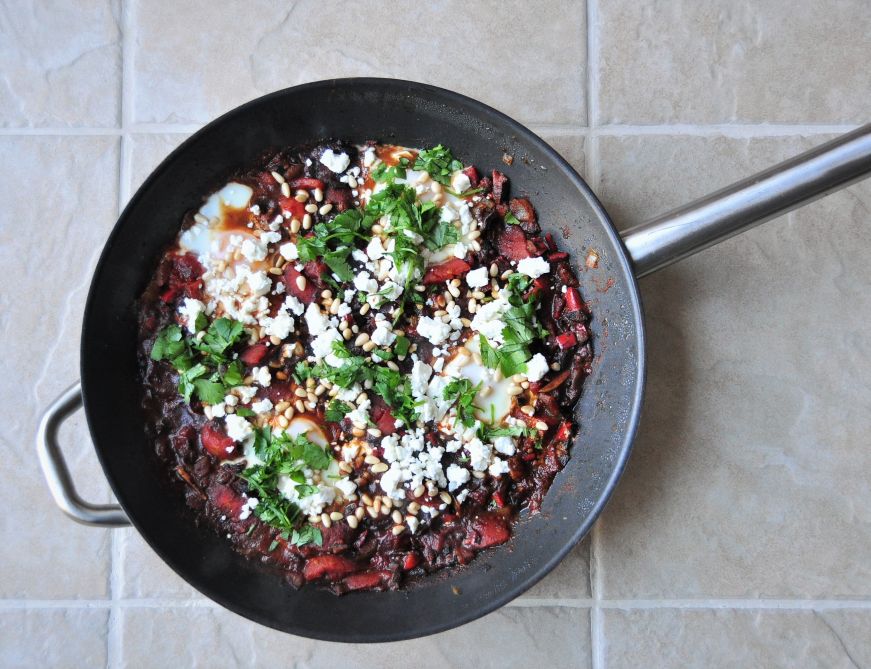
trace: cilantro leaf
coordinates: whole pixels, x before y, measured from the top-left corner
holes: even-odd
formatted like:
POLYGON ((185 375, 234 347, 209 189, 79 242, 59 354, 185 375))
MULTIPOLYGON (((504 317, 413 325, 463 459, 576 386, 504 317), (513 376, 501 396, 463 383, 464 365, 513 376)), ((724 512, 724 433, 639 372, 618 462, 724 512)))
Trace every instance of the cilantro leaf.
POLYGON ((410 344, 410 340, 404 336, 398 336, 394 342, 393 349, 397 357, 402 357, 407 355, 409 350, 410 344))
POLYGON ((340 400, 332 399, 325 412, 325 420, 332 422, 339 422, 344 419, 345 416, 352 411, 352 407, 348 404, 340 400))
POLYGON ((181 328, 177 325, 170 325, 160 332, 154 343, 151 353, 151 359, 157 361, 171 359, 179 355, 185 351, 186 347, 181 328))
POLYGON ((203 403, 211 405, 219 404, 223 402, 225 395, 225 387, 221 383, 206 379, 197 379, 193 382, 197 394, 199 398, 203 403))
POLYGON ((440 144, 430 149, 421 151, 418 156, 412 169, 425 171, 430 174, 432 179, 444 185, 450 185, 450 177, 453 172, 463 169, 463 164, 454 158, 450 150, 440 144))
POLYGON ((244 375, 244 371, 242 363, 240 360, 235 360, 228 365, 224 371, 222 377, 223 383, 227 386, 231 387, 240 385, 243 383, 244 375))
POLYGON ((495 369, 499 367, 499 354, 490 344, 484 335, 480 333, 479 338, 480 353, 483 364, 490 369, 495 369))
POLYGON ((463 425, 470 428, 476 421, 475 412, 479 408, 474 403, 477 394, 483 386, 483 382, 473 386, 470 380, 466 378, 458 378, 453 380, 444 388, 443 395, 444 399, 455 403, 458 418, 463 425))
POLYGON ((401 166, 389 166, 384 163, 379 163, 370 173, 370 175, 375 182, 386 182, 391 183, 397 178, 405 179, 406 175, 406 170, 401 166))
POLYGON ((511 225, 520 225, 520 221, 516 217, 514 214, 509 211, 505 213, 504 219, 505 223, 511 225))
POLYGON ((312 525, 308 524, 297 530, 293 530, 290 541, 293 545, 301 546, 311 543, 321 547, 323 541, 321 531, 312 525))

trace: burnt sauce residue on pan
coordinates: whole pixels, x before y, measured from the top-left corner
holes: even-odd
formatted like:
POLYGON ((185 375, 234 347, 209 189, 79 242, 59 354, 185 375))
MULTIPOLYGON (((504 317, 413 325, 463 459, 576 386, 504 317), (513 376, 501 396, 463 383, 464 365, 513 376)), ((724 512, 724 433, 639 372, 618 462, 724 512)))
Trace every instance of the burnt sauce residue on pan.
POLYGON ((374 143, 358 146, 335 142, 268 152, 253 166, 237 173, 181 221, 181 233, 163 256, 139 304, 139 358, 148 428, 158 455, 199 521, 221 533, 241 553, 283 573, 290 584, 320 583, 337 592, 393 589, 446 567, 467 564, 479 551, 507 542, 520 509, 537 512, 556 473, 565 465, 576 426, 571 415, 592 361, 588 310, 567 254, 540 230, 531 201, 509 195, 508 178, 494 169, 487 177, 440 146, 421 151, 374 143))

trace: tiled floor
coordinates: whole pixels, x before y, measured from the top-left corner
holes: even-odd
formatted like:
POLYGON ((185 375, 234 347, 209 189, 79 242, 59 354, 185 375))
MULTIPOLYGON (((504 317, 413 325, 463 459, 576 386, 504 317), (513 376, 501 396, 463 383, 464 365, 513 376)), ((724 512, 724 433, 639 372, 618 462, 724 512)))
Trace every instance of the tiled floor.
MULTIPOLYGON (((602 0, 571 2, 294 3, 82 0, 76 3, 0 0, 0 196, 5 206, 0 229, 0 344, 6 355, 0 380, 2 472, 5 512, 0 518, 0 666, 407 666, 409 657, 426 657, 430 666, 715 667, 871 667, 871 263, 871 182, 858 185, 665 270, 642 282, 651 344, 648 398, 636 451, 618 491, 590 537, 546 580, 517 602, 471 625, 427 639, 367 648, 312 642, 262 629, 212 605, 175 578, 132 531, 108 532, 74 526, 52 506, 33 456, 33 437, 40 410, 76 377, 82 305, 96 257, 120 207, 159 160, 197 126, 246 99, 303 81, 362 74, 417 79, 459 90, 490 103, 537 129, 586 176, 622 228, 868 121, 871 13, 865 0, 733 2, 602 0)), ((91 499, 109 497, 79 418, 63 430, 78 482, 91 499)))

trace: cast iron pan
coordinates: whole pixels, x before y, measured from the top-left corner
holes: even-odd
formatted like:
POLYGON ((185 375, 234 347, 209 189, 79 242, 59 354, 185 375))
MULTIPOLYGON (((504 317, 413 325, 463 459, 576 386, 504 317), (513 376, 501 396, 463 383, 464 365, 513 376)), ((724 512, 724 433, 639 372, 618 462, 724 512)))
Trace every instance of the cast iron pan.
POLYGON ((848 182, 871 169, 871 132, 868 128, 691 207, 637 229, 624 243, 591 190, 566 161, 531 131, 492 108, 456 93, 417 83, 385 79, 342 79, 297 86, 251 101, 205 126, 164 160, 132 198, 109 237, 94 276, 85 312, 81 354, 81 383, 68 390, 45 414, 38 435, 38 450, 52 492, 62 509, 81 523, 116 526, 131 522, 165 562, 190 584, 228 609, 270 627, 307 637, 346 642, 391 641, 436 633, 481 617, 521 594, 548 573, 589 530, 613 489, 626 462, 638 424, 645 378, 644 330, 636 277, 848 182), (237 555, 223 537, 195 526, 180 494, 169 494, 151 444, 145 439, 136 364, 136 301, 150 277, 163 248, 176 236, 183 212, 195 206, 229 172, 252 161, 266 147, 309 143, 332 137, 358 142, 371 139, 417 147, 445 143, 464 161, 485 170, 496 167, 508 174, 513 194, 531 196, 542 225, 575 260, 584 297, 591 303, 595 364, 576 409, 579 431, 569 463, 556 479, 539 514, 521 520, 509 544, 480 553, 472 564, 396 592, 367 592, 338 597, 314 586, 294 591, 276 575, 237 555), (88 504, 77 496, 57 446, 57 426, 83 402, 97 454, 121 508, 88 504), (596 269, 585 269, 583 260, 591 250, 599 257, 596 269), (510 167, 501 162, 505 152, 515 156, 510 167))

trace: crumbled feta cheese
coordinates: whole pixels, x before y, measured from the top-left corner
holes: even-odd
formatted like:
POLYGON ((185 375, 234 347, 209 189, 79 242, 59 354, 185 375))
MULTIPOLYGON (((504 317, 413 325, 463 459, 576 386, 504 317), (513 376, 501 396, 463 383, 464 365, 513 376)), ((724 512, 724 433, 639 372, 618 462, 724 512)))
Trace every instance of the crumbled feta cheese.
MULTIPOLYGON (((275 243, 281 240, 281 234, 275 231, 268 232, 261 233, 260 240, 262 243, 269 244, 275 243)), ((282 220, 278 220, 277 222, 280 226, 281 221, 282 220)), ((276 223, 276 221, 272 222, 276 223)))
POLYGON ((364 154, 362 163, 366 168, 370 167, 374 164, 376 157, 375 152, 373 148, 367 148, 364 154))
POLYGON ((488 269, 485 267, 479 267, 467 273, 466 277, 466 281, 469 287, 474 288, 479 288, 488 285, 489 279, 488 269))
POLYGON ((312 351, 316 359, 325 359, 327 363, 334 367, 341 367, 344 363, 333 354, 333 342, 343 342, 343 337, 334 327, 329 327, 311 341, 311 345, 312 351))
POLYGON ((516 452, 514 441, 510 436, 501 436, 495 438, 493 441, 493 448, 499 453, 510 456, 516 452))
POLYGON ((292 242, 286 242, 279 247, 279 252, 282 257, 289 261, 298 259, 299 258, 297 245, 292 242))
POLYGON ((267 245, 255 239, 245 239, 241 246, 241 254, 250 262, 265 260, 267 253, 267 245))
POLYGON ((530 382, 535 382, 540 380, 549 371, 549 366, 545 357, 540 353, 536 353, 526 364, 527 370, 526 374, 527 378, 530 382))
POLYGON ((374 261, 382 258, 385 254, 385 250, 380 237, 374 236, 367 245, 366 253, 369 258, 374 261))
POLYGON ((459 193, 463 193, 471 188, 471 182, 468 176, 461 171, 456 171, 451 178, 451 185, 454 192, 459 193))
POLYGON ((450 464, 446 471, 446 475, 448 482, 448 490, 452 492, 464 484, 469 481, 471 475, 468 470, 455 464, 450 464))
POLYGON ((239 520, 245 520, 250 517, 253 510, 257 507, 259 503, 259 499, 254 497, 248 497, 244 502, 240 511, 239 520))
POLYGON ((199 300, 191 298, 184 298, 183 304, 179 307, 179 315, 183 318, 185 325, 189 332, 193 334, 197 331, 195 323, 199 314, 206 312, 206 305, 199 300))
POLYGON ((449 324, 445 323, 439 319, 435 319, 425 316, 421 316, 418 321, 417 327, 417 331, 419 335, 427 339, 434 345, 438 345, 446 341, 451 332, 451 328, 449 324))
POLYGON ((377 346, 388 346, 396 340, 397 336, 391 331, 390 324, 385 320, 379 320, 376 325, 376 329, 371 333, 371 339, 377 346))
POLYGON ((273 404, 270 399, 264 398, 254 403, 250 406, 254 412, 258 414, 268 413, 273 408, 273 404))
POLYGON ((335 481, 334 486, 336 488, 344 495, 342 496, 348 497, 355 493, 357 487, 355 483, 346 477, 347 478, 342 478, 335 481))
POLYGON ((232 389, 239 397, 241 402, 244 404, 250 403, 256 394, 258 390, 252 386, 238 386, 232 389))
POLYGON ((473 470, 478 471, 485 471, 489 465, 491 453, 491 449, 489 445, 485 444, 478 438, 474 438, 465 445, 465 448, 469 454, 470 460, 470 464, 473 470))
POLYGON ((354 285, 357 290, 368 293, 376 293, 379 289, 379 285, 377 279, 371 278, 369 272, 363 271, 354 278, 354 285))
POLYGON ((225 417, 225 423, 227 434, 232 439, 237 442, 242 442, 253 433, 253 427, 246 419, 235 414, 230 414, 225 417))
POLYGON ((297 316, 302 315, 305 309, 303 303, 294 296, 288 295, 285 299, 284 306, 290 311, 297 316))
POLYGON ((409 530, 412 534, 416 533, 419 526, 419 522, 420 522, 418 518, 412 515, 408 515, 406 518, 406 522, 408 526, 409 530))
POLYGON ((549 273, 550 269, 550 265, 544 258, 538 257, 528 257, 520 260, 517 265, 517 271, 532 278, 537 278, 544 274, 549 273))
POLYGON ((319 161, 334 173, 342 173, 347 169, 350 163, 350 159, 348 155, 343 152, 337 154, 331 149, 327 149, 321 156, 319 161))
POLYGON ((265 271, 258 271, 256 272, 248 272, 247 277, 247 281, 250 291, 253 296, 262 296, 267 294, 271 287, 272 282, 265 271))
POLYGON ((226 411, 225 404, 223 402, 210 406, 212 417, 215 418, 223 417, 226 415, 226 411))
POLYGON ((324 333, 329 326, 329 319, 320 309, 316 303, 310 303, 305 312, 305 319, 310 335, 318 335, 324 333))
POLYGON ((268 387, 271 383, 271 374, 269 369, 266 365, 261 367, 254 367, 252 370, 252 375, 257 384, 263 387, 268 387))
POLYGON ((510 308, 510 304, 504 296, 500 294, 500 297, 492 301, 479 306, 471 322, 471 329, 484 335, 487 339, 501 343, 503 341, 502 332, 505 327, 505 323, 500 317, 510 308))
POLYGON ((493 459, 493 461, 488 468, 488 472, 493 476, 498 477, 501 475, 509 472, 509 467, 508 462, 497 457, 493 459))
POLYGON ((411 392, 416 399, 426 395, 429 380, 432 374, 433 368, 427 364, 419 360, 415 360, 410 374, 411 392))

